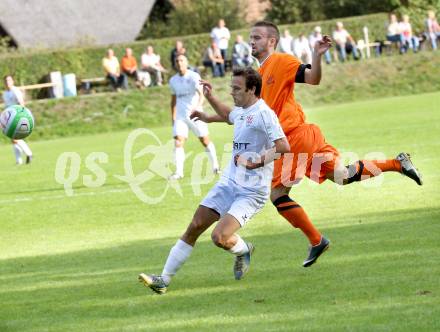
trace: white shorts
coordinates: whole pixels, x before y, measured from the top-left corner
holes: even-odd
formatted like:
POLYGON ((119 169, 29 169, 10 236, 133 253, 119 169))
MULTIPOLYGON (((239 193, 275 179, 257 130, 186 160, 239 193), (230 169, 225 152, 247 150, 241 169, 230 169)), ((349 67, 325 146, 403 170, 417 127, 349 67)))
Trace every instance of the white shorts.
POLYGON ((268 195, 248 190, 231 183, 225 183, 225 181, 219 181, 210 191, 200 204, 201 205, 214 210, 222 217, 227 213, 236 218, 242 227, 257 213, 261 210, 268 199, 268 195))
POLYGON ((177 119, 174 121, 173 132, 173 137, 177 136, 181 136, 187 138, 188 138, 188 133, 189 129, 198 137, 203 137, 208 136, 209 132, 208 131, 208 127, 206 123, 202 121, 194 121, 188 118, 184 118, 186 119, 177 119))

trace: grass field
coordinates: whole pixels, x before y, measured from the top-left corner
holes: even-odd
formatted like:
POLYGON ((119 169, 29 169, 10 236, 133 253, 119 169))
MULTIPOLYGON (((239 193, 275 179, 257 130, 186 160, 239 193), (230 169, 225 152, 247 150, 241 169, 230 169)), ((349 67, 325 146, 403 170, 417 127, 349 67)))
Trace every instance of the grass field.
MULTIPOLYGON (((293 190, 292 196, 305 207, 314 222, 332 241, 332 248, 312 268, 304 269, 301 264, 306 255, 307 240, 279 216, 269 203, 240 234, 257 247, 248 278, 238 282, 232 278, 233 257, 212 245, 208 233, 202 236, 191 258, 176 277, 165 296, 154 295, 137 282, 138 272, 160 273, 169 250, 184 230, 198 204, 213 182, 201 185, 201 196, 190 183, 193 159, 202 149, 193 137, 187 144, 187 152, 194 151, 187 162, 186 175, 177 188, 169 188, 165 198, 158 204, 150 205, 140 201, 127 184, 114 175, 124 175, 124 145, 129 131, 34 142, 35 161, 29 166, 15 167, 10 145, 0 145, 0 331, 345 331, 440 331, 440 267, 438 254, 440 246, 440 161, 438 157, 440 142, 440 93, 374 100, 307 110, 308 120, 319 124, 329 141, 343 152, 353 152, 362 158, 369 152, 380 152, 392 157, 402 151, 411 152, 415 164, 423 171, 425 184, 422 188, 398 174, 386 174, 381 185, 376 182, 357 183, 342 189, 330 183, 317 186, 307 180, 293 190), (73 182, 73 196, 67 196, 62 185, 55 180, 56 159, 64 152, 77 152, 82 160, 77 180, 73 182), (104 185, 90 189, 90 179, 82 177, 94 174, 86 165, 86 157, 93 152, 105 152, 109 161, 100 166, 106 175, 104 185)), ((210 128, 220 155, 231 138, 231 127, 219 124, 210 128)), ((144 193, 158 197, 166 189, 166 181, 155 175, 140 186, 144 193)), ((134 173, 138 174, 145 170, 151 154, 134 160, 134 173)), ((164 144, 170 139, 170 127, 154 128, 154 132, 164 144)), ((154 140, 144 135, 136 141, 133 151, 138 151, 154 140)), ((170 145, 165 145, 164 151, 171 153, 170 145)))

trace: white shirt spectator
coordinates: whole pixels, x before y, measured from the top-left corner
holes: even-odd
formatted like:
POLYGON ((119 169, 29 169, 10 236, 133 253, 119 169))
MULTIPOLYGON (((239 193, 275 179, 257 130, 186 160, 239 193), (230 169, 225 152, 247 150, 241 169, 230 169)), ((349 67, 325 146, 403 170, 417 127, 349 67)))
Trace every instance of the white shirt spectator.
POLYGON ((7 107, 14 105, 19 105, 24 103, 24 97, 22 91, 17 87, 13 86, 10 90, 7 90, 3 92, 3 100, 5 104, 6 108, 7 107))
POLYGON ((387 30, 387 34, 388 36, 399 35, 401 33, 399 24, 398 22, 394 22, 389 24, 387 30))
POLYGON ((297 38, 296 38, 294 42, 294 54, 299 58, 305 63, 311 63, 311 55, 312 57, 311 50, 309 44, 309 42, 305 36, 301 36, 297 38))
POLYGON ((281 52, 293 55, 293 37, 289 35, 290 36, 284 36, 280 38, 280 48, 281 52))
POLYGON ((155 67, 160 61, 160 56, 155 54, 150 54, 143 53, 141 57, 141 63, 142 67, 155 67))
POLYGON ((228 28, 224 27, 220 28, 218 27, 214 27, 211 32, 211 37, 221 50, 225 50, 228 49, 228 45, 230 37, 230 33, 228 28))
POLYGON ((320 33, 312 33, 309 37, 309 44, 311 49, 313 50, 317 41, 320 41, 322 38, 322 34, 320 33))
POLYGON ((342 29, 340 30, 334 30, 333 34, 333 38, 335 41, 336 42, 340 44, 346 44, 348 39, 350 35, 346 29, 342 29))

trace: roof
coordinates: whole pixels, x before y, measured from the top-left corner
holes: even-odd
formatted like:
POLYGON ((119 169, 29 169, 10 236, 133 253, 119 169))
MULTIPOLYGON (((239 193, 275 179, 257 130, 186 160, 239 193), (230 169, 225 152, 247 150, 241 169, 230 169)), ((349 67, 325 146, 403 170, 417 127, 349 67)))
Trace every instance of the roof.
POLYGON ((131 42, 137 37, 153 6, 155 0, 99 0, 0 0, 0 24, 11 37, 19 47, 31 48, 40 47, 49 47, 72 46, 83 44, 103 45, 117 43, 131 42))

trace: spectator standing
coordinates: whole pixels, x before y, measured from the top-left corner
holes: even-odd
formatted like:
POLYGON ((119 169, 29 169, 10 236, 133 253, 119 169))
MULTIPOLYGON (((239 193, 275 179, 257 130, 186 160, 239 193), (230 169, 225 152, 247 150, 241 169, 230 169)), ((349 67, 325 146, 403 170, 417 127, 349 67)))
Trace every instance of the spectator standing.
POLYGON ((432 49, 435 50, 437 49, 437 41, 440 37, 440 26, 436 18, 435 12, 433 10, 429 10, 431 11, 428 11, 428 17, 425 21, 426 30, 429 38, 431 42, 432 49))
POLYGON ((178 40, 177 39, 175 46, 175 48, 173 48, 170 55, 170 59, 172 66, 172 68, 176 71, 178 71, 178 69, 176 65, 176 59, 178 55, 185 55, 186 57, 186 49, 185 49, 182 41, 178 40))
POLYGON ((354 59, 358 59, 358 52, 355 41, 349 33, 344 27, 342 22, 336 22, 336 28, 333 33, 333 39, 336 45, 336 50, 338 54, 340 61, 343 62, 347 60, 347 54, 352 53, 354 59))
POLYGON ((232 58, 232 64, 234 68, 239 67, 246 67, 251 65, 253 61, 253 59, 251 55, 251 48, 249 44, 242 39, 244 38, 240 35, 237 35, 235 45, 234 43, 232 58))
POLYGON ((389 42, 394 43, 398 46, 399 50, 400 53, 404 53, 404 49, 403 36, 401 32, 401 27, 398 22, 397 18, 395 14, 390 14, 389 19, 389 23, 387 27, 387 33, 386 38, 389 42))
POLYGON ((408 15, 403 15, 403 21, 399 23, 400 27, 400 30, 403 36, 403 44, 406 51, 409 47, 410 48, 412 49, 414 53, 418 51, 419 47, 419 40, 417 36, 414 36, 411 24, 409 20, 410 20, 408 15))
POLYGON ((121 60, 121 69, 122 73, 130 77, 134 78, 138 87, 140 86, 138 71, 138 66, 136 58, 133 56, 133 52, 131 48, 126 48, 125 53, 121 60))
MULTIPOLYGON (((314 51, 316 42, 321 41, 322 39, 322 31, 320 26, 316 26, 314 29, 313 33, 309 36, 309 44, 312 51, 313 53, 314 51)), ((326 63, 329 64, 331 63, 331 55, 329 50, 327 50, 324 54, 324 58, 326 63)))
POLYGON ((107 78, 110 82, 113 87, 116 91, 120 91, 121 87, 127 90, 127 78, 125 74, 121 73, 120 66, 119 62, 112 49, 107 49, 107 55, 102 60, 102 65, 105 72, 107 78))
MULTIPOLYGON (((24 98, 23 94, 21 90, 15 86, 13 77, 10 74, 4 77, 5 90, 2 97, 6 108, 13 105, 18 105, 25 106, 24 98)), ((16 164, 19 165, 23 164, 22 153, 26 156, 26 164, 29 164, 32 160, 32 152, 26 142, 23 139, 17 140, 12 139, 11 142, 12 142, 13 150, 15 156, 16 164)))
POLYGON ((212 40, 211 45, 211 46, 206 49, 203 60, 203 65, 206 67, 211 68, 213 76, 214 77, 223 77, 225 74, 225 67, 224 62, 225 62, 221 54, 221 52, 219 48, 216 43, 212 40))
POLYGON ((142 69, 148 72, 155 80, 155 84, 160 86, 163 85, 162 73, 168 72, 162 65, 160 61, 160 56, 155 54, 153 48, 150 44, 146 50, 141 57, 141 61, 142 69))
POLYGON ((287 29, 285 29, 283 33, 283 37, 280 37, 279 47, 281 52, 292 55, 294 54, 293 49, 293 42, 294 44, 293 38, 290 34, 289 30, 287 29))
POLYGON ((310 48, 308 39, 305 37, 304 33, 300 33, 298 37, 294 40, 294 44, 293 51, 294 49, 294 54, 297 58, 301 59, 302 62, 306 64, 310 64, 312 60, 312 52, 310 48))
POLYGON ((230 37, 230 33, 229 29, 225 26, 225 22, 224 19, 220 19, 217 26, 213 28, 210 35, 212 39, 217 45, 220 50, 223 60, 226 60, 229 41, 230 37))

